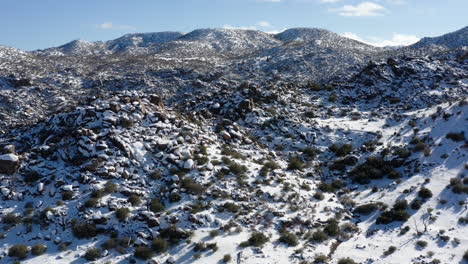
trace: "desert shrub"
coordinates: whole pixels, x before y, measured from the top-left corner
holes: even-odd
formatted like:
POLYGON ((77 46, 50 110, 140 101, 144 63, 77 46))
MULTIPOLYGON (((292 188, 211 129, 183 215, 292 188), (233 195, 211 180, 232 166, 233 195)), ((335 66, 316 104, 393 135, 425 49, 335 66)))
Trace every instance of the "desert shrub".
POLYGON ((152 258, 154 255, 154 253, 152 249, 144 246, 140 246, 136 248, 134 252, 134 256, 139 259, 146 260, 152 258))
POLYGON ((180 201, 181 200, 181 196, 177 193, 176 192, 172 192, 171 194, 170 192, 169 199, 169 200, 171 203, 180 201))
POLYGON ((315 264, 321 264, 328 263, 329 259, 329 257, 325 255, 321 254, 316 256, 315 255, 313 262, 315 264))
POLYGON ((139 206, 141 203, 142 202, 140 197, 137 195, 133 194, 129 196, 127 200, 132 206, 139 206))
POLYGON ((420 143, 415 144, 412 149, 413 152, 420 152, 426 150, 428 147, 429 149, 428 145, 423 142, 418 142, 420 143))
POLYGON ((341 225, 340 230, 344 233, 355 233, 359 231, 359 227, 356 224, 352 223, 345 223, 341 225))
POLYGON ((304 166, 304 164, 302 160, 298 157, 290 157, 288 163, 288 169, 291 170, 301 170, 304 166))
POLYGON ((406 234, 410 229, 409 226, 406 226, 401 229, 399 234, 402 235, 406 234))
POLYGON ((219 231, 217 230, 211 230, 209 233, 210 237, 215 237, 219 235, 219 231))
POLYGON ((170 227, 163 229, 159 230, 160 236, 160 237, 165 239, 166 240, 171 244, 176 244, 180 242, 182 240, 187 239, 190 235, 190 233, 181 229, 179 229, 174 226, 170 226, 170 227))
POLYGON ((3 217, 3 223, 7 224, 8 225, 16 225, 20 223, 21 223, 22 219, 23 218, 19 215, 15 213, 11 213, 11 212, 7 214, 3 217))
POLYGON ((224 145, 222 148, 221 153, 222 155, 231 156, 232 158, 239 159, 243 159, 245 158, 242 154, 235 150, 234 150, 227 145, 224 145))
POLYGON ((226 263, 230 262, 232 259, 231 255, 229 254, 227 254, 223 256, 223 262, 226 263))
POLYGON ((202 258, 201 257, 201 254, 199 253, 195 253, 194 255, 193 253, 193 258, 198 259, 202 258))
POLYGON ((399 148, 395 150, 394 154, 398 156, 400 158, 406 159, 407 158, 412 155, 411 154, 411 153, 408 149, 404 148, 399 148))
POLYGON ((322 242, 328 239, 328 235, 324 232, 320 230, 318 230, 313 233, 312 234, 311 238, 309 239, 315 242, 322 242))
POLYGON ((87 250, 84 256, 85 259, 89 261, 93 261, 98 259, 101 255, 101 249, 96 247, 92 247, 87 250))
POLYGON ((307 157, 311 159, 314 159, 320 152, 317 148, 309 147, 304 147, 306 148, 302 149, 302 153, 307 157))
POLYGON ((364 204, 357 207, 356 207, 354 211, 357 213, 364 215, 367 215, 379 209, 380 207, 378 203, 367 203, 369 204, 364 204))
POLYGON ((340 231, 339 225, 337 220, 332 218, 327 221, 327 223, 323 229, 324 232, 329 236, 335 236, 339 235, 340 231))
POLYGON ((155 213, 157 213, 163 211, 164 209, 165 208, 163 202, 162 204, 158 198, 152 198, 150 202, 149 209, 151 211, 155 213))
POLYGON ((216 252, 218 249, 217 243, 209 243, 206 245, 207 249, 212 250, 214 252, 216 252))
POLYGON ((149 175, 150 178, 154 180, 158 180, 163 176, 163 172, 160 170, 154 170, 156 171, 152 171, 149 175))
POLYGON ((247 172, 248 170, 246 166, 240 164, 235 162, 231 162, 228 166, 229 169, 231 173, 233 173, 235 175, 240 175, 247 172))
POLYGON ((340 146, 339 146, 336 144, 331 145, 328 149, 334 153, 335 153, 335 155, 343 157, 352 152, 353 151, 353 147, 352 144, 346 143, 340 146))
POLYGON ((74 236, 80 239, 84 238, 88 238, 95 237, 97 234, 97 230, 96 225, 85 222, 80 222, 82 223, 77 223, 73 225, 72 230, 74 236))
POLYGON ((32 254, 37 256, 41 255, 46 252, 47 248, 47 246, 45 244, 41 243, 35 243, 31 248, 31 252, 32 254))
POLYGON ((62 194, 62 200, 72 200, 74 193, 73 191, 65 190, 67 191, 62 191, 61 196, 62 194))
POLYGON ((450 139, 454 141, 463 141, 465 140, 465 136, 463 131, 458 133, 454 132, 449 132, 446 136, 446 138, 450 139))
POLYGON ((29 252, 28 246, 24 244, 15 244, 11 246, 8 251, 8 256, 13 257, 20 259, 24 259, 27 257, 27 253, 29 252))
POLYGON ((468 251, 467 249, 464 253, 463 258, 465 261, 468 261, 468 251))
POLYGON ((402 200, 397 200, 393 207, 394 209, 394 210, 398 211, 400 210, 404 210, 408 209, 408 202, 404 199, 400 199, 402 200))
POLYGON ((283 232, 282 232, 280 237, 279 240, 279 241, 284 243, 288 245, 289 246, 297 246, 299 243, 298 237, 293 233, 291 232, 285 231, 283 232))
POLYGON ((380 179, 394 170, 393 169, 390 161, 385 161, 382 157, 376 156, 370 156, 366 158, 364 163, 360 164, 353 168, 350 172, 353 181, 362 184, 366 184, 370 183, 370 180, 375 179, 380 179))
POLYGON ((116 210, 116 217, 121 221, 125 221, 128 217, 130 213, 130 210, 127 208, 120 208, 116 210))
POLYGON ((90 198, 86 200, 84 204, 85 207, 90 208, 95 207, 99 201, 99 199, 97 198, 90 198))
POLYGON ((234 203, 230 202, 227 202, 222 205, 221 210, 225 210, 232 213, 237 213, 240 209, 241 207, 238 205, 234 203))
POLYGON ((422 205, 422 201, 420 199, 416 199, 412 202, 411 207, 411 209, 415 210, 419 210, 420 209, 422 205))
POLYGON ((432 197, 432 193, 429 189, 425 187, 421 187, 421 188, 418 193, 418 196, 424 199, 427 199, 432 197))
POLYGON ((396 250, 397 248, 394 246, 390 246, 383 254, 386 256, 393 254, 396 250))
POLYGON ((153 250, 157 253, 162 253, 167 251, 168 249, 168 243, 165 239, 156 237, 152 242, 151 246, 153 250))
POLYGON ((323 200, 324 198, 324 194, 322 192, 318 191, 312 196, 316 199, 319 200, 323 200))
POLYGON ((337 264, 358 264, 355 261, 348 257, 346 258, 342 258, 338 260, 337 264))
POLYGON ((416 246, 420 247, 421 248, 425 248, 428 244, 426 241, 422 240, 418 240, 417 242, 416 240, 416 246))
POLYGON ((329 183, 322 181, 323 182, 319 183, 318 188, 323 192, 329 192, 331 193, 335 191, 335 187, 333 187, 333 185, 329 183))
POLYGON ((339 159, 333 161, 329 167, 332 170, 345 171, 347 166, 355 165, 356 164, 358 159, 356 157, 352 156, 346 156, 346 157, 339 159))
POLYGON ((100 246, 103 248, 107 250, 109 250, 117 247, 117 244, 118 242, 116 238, 111 238, 107 240, 103 242, 104 243, 100 246))
POLYGON ((182 189, 183 188, 184 188, 190 193, 198 195, 203 193, 205 189, 201 184, 195 182, 192 178, 186 177, 184 177, 181 182, 182 189))
POLYGON ((207 248, 206 244, 203 242, 197 242, 199 243, 195 243, 194 246, 193 251, 205 251, 207 248))
POLYGON ((267 242, 269 241, 269 238, 262 233, 260 232, 255 232, 251 234, 251 235, 244 245, 247 244, 247 246, 261 247, 262 246, 267 242))
POLYGON ((116 192, 118 189, 118 188, 117 184, 116 184, 111 181, 107 181, 105 185, 104 186, 104 192, 109 194, 112 193, 116 192))

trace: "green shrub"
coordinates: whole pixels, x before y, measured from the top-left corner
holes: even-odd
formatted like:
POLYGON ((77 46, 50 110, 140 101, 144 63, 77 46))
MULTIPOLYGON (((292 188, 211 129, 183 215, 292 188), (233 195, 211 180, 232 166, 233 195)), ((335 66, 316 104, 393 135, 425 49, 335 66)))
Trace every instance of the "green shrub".
POLYGON ((125 221, 128 217, 130 213, 130 210, 127 208, 120 208, 116 210, 116 217, 121 221, 125 221))
POLYGON ((140 197, 137 195, 133 194, 131 195, 130 195, 127 201, 133 206, 139 206, 141 203, 142 202, 140 197))
POLYGON ((227 212, 236 213, 240 210, 241 207, 240 206, 235 204, 231 202, 226 202, 222 207, 223 209, 229 211, 227 212))
POLYGON ((348 257, 346 258, 342 258, 338 260, 337 264, 358 264, 355 261, 348 257))
POLYGON ((165 207, 164 206, 160 201, 158 198, 152 198, 150 202, 149 209, 151 211, 155 213, 157 213, 163 211, 165 207))
POLYGON ((297 236, 294 233, 286 231, 284 232, 282 232, 281 237, 280 235, 279 241, 284 243, 288 245, 289 246, 296 246, 299 244, 299 240, 297 236))
POLYGON ((318 191, 312 196, 316 199, 319 200, 323 200, 324 198, 324 194, 322 192, 318 191))
POLYGON ((72 229, 74 236, 80 239, 84 238, 88 238, 95 237, 97 234, 97 229, 95 225, 89 223, 83 222, 81 223, 76 223, 73 227, 72 229))
POLYGON ((354 212, 364 215, 368 215, 373 212, 379 209, 380 207, 378 203, 370 203, 362 205, 361 205, 355 208, 354 212))
POLYGON ((315 255, 313 262, 315 264, 321 264, 328 263, 329 259, 329 257, 325 255, 321 254, 316 256, 315 255))
POLYGON ((335 155, 343 157, 352 152, 353 151, 353 147, 352 144, 346 143, 340 146, 339 146, 336 144, 331 145, 328 149, 334 153, 335 153, 335 155))
POLYGON ((390 246, 385 252, 384 250, 384 255, 387 256, 393 254, 396 250, 397 248, 394 246, 390 246))
POLYGON ((260 247, 264 245, 265 243, 269 241, 269 238, 262 233, 260 232, 253 232, 247 241, 248 246, 260 247))
POLYGON ((160 237, 165 239, 171 244, 176 244, 180 242, 182 240, 187 239, 190 235, 190 233, 183 230, 179 229, 174 226, 170 226, 170 227, 163 229, 162 229, 159 231, 160 235, 160 237))
POLYGON ((304 155, 311 159, 315 159, 315 158, 320 151, 316 148, 311 147, 307 147, 303 149, 302 152, 304 155))
POLYGON ((319 242, 319 243, 324 241, 328 239, 328 235, 324 232, 320 230, 316 230, 318 231, 315 231, 312 235, 310 239, 311 240, 315 242, 319 242))
POLYGON ((465 139, 464 131, 458 133, 454 132, 451 132, 446 135, 446 138, 449 139, 450 139, 457 142, 460 141, 464 141, 465 139))
POLYGON ((299 157, 290 157, 288 163, 288 169, 291 170, 300 170, 304 167, 304 163, 302 161, 299 157))
POLYGON ((96 247, 92 247, 87 250, 84 256, 85 259, 89 261, 93 261, 98 259, 101 255, 101 249, 96 247))
POLYGON ((422 205, 422 201, 420 199, 416 199, 412 202, 411 207, 411 209, 415 210, 419 210, 420 209, 422 205))
POLYGON ((404 210, 408 209, 408 202, 404 199, 400 199, 402 200, 397 200, 393 207, 394 209, 394 210, 398 211, 400 210, 404 210))
POLYGON ((427 199, 432 197, 432 193, 429 189, 425 187, 421 187, 421 188, 418 193, 418 196, 424 199, 427 199))
POLYGON ((74 193, 75 192, 71 191, 67 190, 68 191, 62 191, 61 196, 62 194, 62 200, 72 200, 74 193))
POLYGON ((360 164, 353 168, 350 172, 353 181, 362 184, 369 184, 371 179, 381 179, 386 175, 393 171, 392 165, 390 161, 385 161, 382 157, 378 156, 370 156, 366 158, 364 163, 360 164))
POLYGON ((211 230, 209 233, 210 237, 215 237, 219 235, 219 231, 217 230, 211 230))
POLYGON ((111 238, 107 240, 101 245, 103 249, 109 250, 117 247, 117 244, 118 242, 116 238, 111 238))
POLYGON ((186 177, 184 177, 181 182, 182 189, 183 188, 184 188, 190 193, 198 195, 203 193, 205 189, 201 184, 195 182, 192 178, 186 177))
POLYGON ((31 252, 32 254, 37 256, 41 255, 46 252, 47 248, 48 247, 44 244, 40 243, 35 243, 31 248, 31 252))
POLYGON ((27 253, 29 252, 28 246, 24 244, 15 244, 11 246, 8 251, 8 256, 13 257, 19 258, 20 259, 24 259, 27 257, 27 253))
POLYGON ((327 192, 331 193, 335 192, 335 189, 332 184, 322 181, 323 182, 319 183, 318 188, 323 192, 327 192))
POLYGON ((112 193, 116 192, 118 189, 118 188, 117 184, 116 184, 111 181, 107 181, 104 187, 104 192, 109 194, 112 193))
POLYGON ((97 198, 90 198, 86 200, 84 206, 88 208, 92 208, 96 206, 99 201, 99 199, 97 198))
POLYGON ((154 253, 152 249, 144 246, 140 246, 136 248, 134 252, 134 256, 139 259, 146 260, 152 258, 154 255, 154 253))
POLYGON ((333 219, 329 219, 323 230, 328 236, 335 236, 339 235, 340 231, 339 225, 337 220, 332 218, 333 219))
POLYGON ((168 249, 168 243, 165 239, 156 237, 152 242, 152 249, 157 253, 162 253, 167 251, 168 249))
POLYGON ((231 255, 229 254, 225 254, 223 257, 223 262, 226 263, 230 262, 232 259, 231 255))
POLYGON ((15 213, 11 213, 11 212, 7 214, 3 217, 3 223, 7 224, 8 225, 16 225, 20 223, 21 223, 22 219, 23 218, 19 215, 15 213))
POLYGON ((426 241, 422 240, 418 240, 417 242, 416 240, 416 246, 420 247, 421 248, 425 248, 428 244, 426 241))
POLYGON ((412 149, 413 152, 420 152, 425 150, 429 147, 423 142, 418 142, 420 143, 415 144, 412 149))
POLYGON ((171 192, 173 193, 170 193, 169 197, 169 201, 172 203, 177 202, 181 200, 181 196, 177 193, 175 192, 171 192))

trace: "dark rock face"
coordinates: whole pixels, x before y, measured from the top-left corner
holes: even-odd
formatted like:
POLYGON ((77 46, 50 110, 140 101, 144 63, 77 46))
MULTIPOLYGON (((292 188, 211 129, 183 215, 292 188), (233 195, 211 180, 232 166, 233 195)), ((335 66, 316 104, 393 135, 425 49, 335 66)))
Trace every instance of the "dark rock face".
POLYGON ((0 155, 0 173, 7 174, 13 174, 16 172, 20 165, 19 157, 13 154, 3 154, 5 155, 0 155))

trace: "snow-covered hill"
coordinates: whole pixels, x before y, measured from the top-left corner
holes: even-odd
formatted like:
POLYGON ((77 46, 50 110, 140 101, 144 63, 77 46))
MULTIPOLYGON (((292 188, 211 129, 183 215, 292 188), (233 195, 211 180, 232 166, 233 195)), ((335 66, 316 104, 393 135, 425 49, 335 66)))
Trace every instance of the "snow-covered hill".
POLYGON ((252 30, 202 29, 185 34, 170 32, 126 35, 118 39, 104 42, 74 41, 60 47, 34 52, 26 52, 0 46, 0 247, 0 263, 133 263, 301 263, 353 264, 358 263, 467 263, 468 124, 468 54, 463 46, 466 40, 465 29, 433 40, 430 44, 396 49, 376 48, 321 29, 296 28, 274 35, 252 30))

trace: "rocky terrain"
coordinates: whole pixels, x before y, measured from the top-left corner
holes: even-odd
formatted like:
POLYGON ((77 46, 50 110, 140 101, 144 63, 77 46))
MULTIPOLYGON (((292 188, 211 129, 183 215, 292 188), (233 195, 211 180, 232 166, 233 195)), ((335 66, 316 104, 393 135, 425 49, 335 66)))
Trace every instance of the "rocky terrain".
POLYGON ((468 115, 467 27, 437 38, 426 38, 414 45, 391 50, 373 47, 321 29, 290 29, 276 35, 255 31, 216 29, 201 29, 186 34, 171 32, 126 35, 118 39, 104 42, 74 41, 57 48, 28 52, 0 46, 0 173, 1 263, 349 263, 466 263, 468 258, 467 199, 468 188, 467 127, 468 115))

